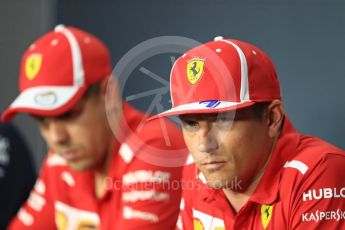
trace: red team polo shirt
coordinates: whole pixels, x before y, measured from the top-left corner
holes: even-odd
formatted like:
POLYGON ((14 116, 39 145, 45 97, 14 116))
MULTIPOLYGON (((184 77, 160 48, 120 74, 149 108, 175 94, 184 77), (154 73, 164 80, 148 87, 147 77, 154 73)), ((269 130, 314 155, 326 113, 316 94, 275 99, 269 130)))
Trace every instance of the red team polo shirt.
POLYGON ((345 181, 344 177, 345 159, 344 151, 314 137, 302 135, 295 130, 289 120, 285 117, 285 124, 270 161, 255 191, 245 205, 236 214, 221 190, 213 189, 206 185, 201 173, 196 180, 195 165, 191 165, 186 171, 187 176, 184 181, 185 190, 181 204, 181 211, 177 225, 178 229, 218 230, 225 229, 230 230, 255 229, 300 229, 304 230, 315 229, 345 229, 345 181))
MULTIPOLYGON (((120 229, 130 230, 144 229, 151 230, 174 229, 178 215, 181 190, 180 182, 182 173, 181 167, 164 167, 148 163, 135 155, 147 152, 147 143, 158 148, 169 150, 185 148, 181 133, 172 123, 166 122, 165 127, 170 137, 170 147, 166 147, 161 129, 160 120, 156 122, 150 122, 150 126, 144 125, 139 133, 142 142, 134 144, 130 141, 134 132, 128 132, 125 141, 120 144, 116 142, 107 182, 107 191, 103 197, 97 198, 94 191, 94 175, 90 172, 73 172, 66 164, 65 160, 56 154, 50 154, 46 159, 41 170, 39 178, 29 198, 10 225, 10 229, 33 229, 37 230, 56 229, 70 230, 83 229, 120 229)), ((144 115, 125 103, 124 108, 125 117, 130 128, 134 129, 145 119, 144 115)))

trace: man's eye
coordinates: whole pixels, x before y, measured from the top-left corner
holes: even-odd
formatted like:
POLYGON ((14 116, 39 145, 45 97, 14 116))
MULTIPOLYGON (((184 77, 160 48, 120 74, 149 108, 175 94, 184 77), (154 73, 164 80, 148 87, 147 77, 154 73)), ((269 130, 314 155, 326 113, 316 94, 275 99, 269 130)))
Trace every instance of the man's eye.
POLYGON ((233 119, 229 117, 218 117, 217 120, 217 122, 231 122, 233 119))
POLYGON ((216 123, 219 128, 229 128, 233 122, 233 117, 227 116, 221 116, 217 118, 216 123))
POLYGON ((37 123, 42 124, 46 123, 46 119, 47 121, 46 117, 42 116, 32 115, 32 117, 37 123))
POLYGON ((75 117, 75 113, 73 111, 69 111, 63 114, 58 117, 59 119, 64 120, 68 119, 73 118, 74 115, 75 117))
POLYGON ((182 123, 182 127, 187 131, 194 131, 198 129, 198 123, 196 121, 188 120, 183 120, 182 123))
POLYGON ((184 125, 185 124, 189 126, 197 126, 197 122, 193 121, 184 121, 184 125))
POLYGON ((68 120, 73 119, 77 117, 81 114, 82 110, 82 108, 80 107, 78 107, 73 109, 69 111, 68 111, 61 115, 57 117, 57 119, 62 120, 68 120))

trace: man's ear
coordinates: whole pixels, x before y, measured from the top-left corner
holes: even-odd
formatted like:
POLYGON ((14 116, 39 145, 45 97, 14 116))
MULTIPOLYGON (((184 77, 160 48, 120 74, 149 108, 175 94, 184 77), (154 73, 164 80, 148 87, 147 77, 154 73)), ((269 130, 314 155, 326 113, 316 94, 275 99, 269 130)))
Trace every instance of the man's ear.
POLYGON ((100 92, 99 92, 102 99, 105 102, 109 100, 116 101, 121 101, 119 91, 117 78, 112 75, 110 75, 110 76, 102 81, 100 85, 100 92))
POLYGON ((118 80, 115 76, 111 75, 110 77, 102 82, 101 89, 102 96, 104 101, 104 106, 105 104, 107 118, 111 128, 114 133, 117 133, 119 128, 119 123, 122 118, 122 99, 119 87, 119 83, 118 80))
POLYGON ((268 106, 266 112, 266 116, 268 127, 268 132, 269 136, 273 138, 276 137, 277 134, 279 134, 282 124, 284 116, 284 111, 282 103, 280 100, 273 100, 268 106))
POLYGON ((105 79, 101 82, 100 86, 100 90, 99 93, 101 98, 102 98, 103 101, 105 101, 105 99, 107 92, 108 82, 110 79, 110 77, 105 79))

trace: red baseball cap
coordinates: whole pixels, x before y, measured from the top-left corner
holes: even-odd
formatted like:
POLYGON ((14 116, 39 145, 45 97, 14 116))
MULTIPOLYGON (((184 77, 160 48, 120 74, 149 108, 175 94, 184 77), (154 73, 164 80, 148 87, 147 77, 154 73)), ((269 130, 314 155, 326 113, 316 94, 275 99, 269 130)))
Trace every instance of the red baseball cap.
POLYGON ((27 49, 22 58, 19 80, 19 88, 20 94, 8 108, 2 113, 2 121, 9 121, 17 112, 26 112, 32 114, 43 116, 57 116, 67 111, 74 105, 87 89, 90 85, 105 79, 110 75, 112 71, 110 54, 105 44, 98 39, 93 35, 82 30, 69 26, 57 25, 55 29, 37 40, 27 49))
POLYGON ((176 60, 172 68, 170 76, 170 88, 172 105, 171 109, 150 118, 150 120, 160 117, 185 114, 206 113, 215 113, 243 108, 250 106, 258 102, 267 102, 277 99, 281 99, 280 87, 277 75, 273 64, 269 58, 263 51, 252 45, 245 42, 231 39, 224 39, 221 37, 216 37, 214 41, 209 42, 196 47, 188 51, 176 60))

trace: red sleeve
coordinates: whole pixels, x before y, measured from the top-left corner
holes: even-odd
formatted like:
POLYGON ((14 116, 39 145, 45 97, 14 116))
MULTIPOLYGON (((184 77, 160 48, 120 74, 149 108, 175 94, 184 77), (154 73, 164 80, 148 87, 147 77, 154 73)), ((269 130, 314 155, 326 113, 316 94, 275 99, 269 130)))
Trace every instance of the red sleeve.
POLYGON ((151 230, 174 229, 176 225, 180 204, 182 189, 181 181, 183 166, 187 159, 188 153, 184 143, 181 131, 171 122, 165 119, 163 120, 156 120, 146 123, 132 135, 126 138, 126 142, 134 153, 136 157, 131 163, 123 178, 124 187, 122 196, 123 210, 121 229, 128 230, 151 230), (132 183, 127 183, 126 180, 132 180, 132 183), (130 186, 125 185, 130 184, 130 186))
POLYGON ((290 224, 290 229, 296 230, 315 229, 345 229, 345 182, 344 178, 345 156, 340 154, 328 154, 318 165, 305 175, 306 179, 300 189, 292 208, 292 212, 290 224))
POLYGON ((169 167, 169 168, 147 165, 144 170, 134 171, 133 174, 129 173, 124 176, 124 187, 122 196, 123 208, 123 222, 120 227, 125 230, 137 230, 135 229, 150 230, 173 229, 176 224, 181 196, 181 167, 169 167), (126 184, 126 180, 140 180, 135 183, 133 183, 128 186, 126 184))
POLYGON ((41 169, 40 174, 33 189, 32 190, 28 199, 24 204, 19 210, 17 214, 12 220, 9 225, 8 229, 10 230, 43 229, 56 229, 55 224, 54 213, 54 209, 51 197, 49 196, 48 179, 48 168, 45 162, 41 169))

